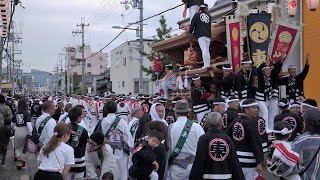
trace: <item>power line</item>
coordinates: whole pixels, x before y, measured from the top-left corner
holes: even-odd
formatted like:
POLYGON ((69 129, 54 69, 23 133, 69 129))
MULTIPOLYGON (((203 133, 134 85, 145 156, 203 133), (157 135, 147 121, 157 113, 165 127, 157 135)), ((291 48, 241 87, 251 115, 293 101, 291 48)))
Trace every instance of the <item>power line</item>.
POLYGON ((118 0, 111 0, 107 2, 106 2, 102 8, 100 8, 100 9, 93 18, 94 19, 92 19, 88 22, 91 24, 93 24, 105 14, 118 0))
POLYGON ((124 31, 132 25, 137 24, 141 22, 143 22, 155 17, 159 16, 165 13, 175 9, 179 7, 184 5, 184 3, 179 5, 178 5, 172 8, 170 8, 166 10, 151 16, 143 19, 144 20, 140 20, 133 23, 129 23, 126 27, 124 27, 122 31, 114 38, 105 46, 95 53, 86 58, 87 59, 88 59, 94 56, 100 52, 101 52, 117 39, 124 31))

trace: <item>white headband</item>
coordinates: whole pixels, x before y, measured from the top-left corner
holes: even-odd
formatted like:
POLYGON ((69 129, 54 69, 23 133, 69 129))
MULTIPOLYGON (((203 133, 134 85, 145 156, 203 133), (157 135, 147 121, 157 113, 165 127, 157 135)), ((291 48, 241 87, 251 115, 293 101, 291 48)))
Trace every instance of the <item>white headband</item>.
POLYGON ((222 104, 220 105, 225 105, 225 102, 213 102, 212 106, 213 105, 219 105, 222 104))
POLYGON ((309 104, 303 103, 302 102, 301 107, 303 106, 307 106, 308 107, 317 109, 318 108, 309 104))
POLYGON ((229 103, 236 101, 241 101, 238 99, 230 99, 232 100, 227 99, 226 102, 229 103))
POLYGON ((302 108, 301 107, 299 104, 292 104, 292 106, 291 104, 289 108, 296 107, 302 108))
POLYGON ((178 102, 176 101, 172 101, 172 104, 176 104, 178 102))
POLYGON ((270 70, 270 67, 268 66, 264 67, 263 66, 262 70, 269 68, 270 70))
POLYGON ((252 103, 250 104, 244 104, 246 105, 241 104, 242 109, 243 108, 255 106, 258 106, 258 103, 252 103))
POLYGON ((197 77, 195 77, 191 79, 195 81, 196 80, 200 80, 200 76, 197 77))
POLYGON ((285 135, 292 133, 292 129, 290 130, 289 131, 286 127, 284 128, 280 131, 275 130, 271 131, 276 134, 280 134, 285 135))
POLYGON ((233 68, 232 67, 228 68, 226 67, 222 67, 223 70, 232 70, 233 68))
POLYGON ((291 65, 287 68, 290 69, 297 69, 297 67, 293 65, 291 65))
POLYGON ((279 106, 283 107, 288 105, 288 103, 286 104, 282 102, 278 102, 278 106, 279 106))

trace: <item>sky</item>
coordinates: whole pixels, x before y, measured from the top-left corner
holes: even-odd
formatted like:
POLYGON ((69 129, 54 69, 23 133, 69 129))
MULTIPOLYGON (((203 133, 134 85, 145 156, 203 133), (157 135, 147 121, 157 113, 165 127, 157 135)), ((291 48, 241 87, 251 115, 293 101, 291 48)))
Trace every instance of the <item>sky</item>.
MULTIPOLYGON (((22 7, 18 6, 15 13, 14 19, 15 29, 15 33, 21 33, 19 36, 23 38, 21 43, 17 44, 17 49, 22 50, 22 54, 16 57, 23 60, 23 68, 25 72, 36 69, 52 72, 59 61, 64 60, 63 56, 58 54, 63 54, 63 48, 69 45, 81 45, 81 35, 73 36, 72 31, 80 30, 76 25, 81 23, 81 17, 84 17, 86 23, 89 23, 89 27, 85 33, 85 44, 91 46, 92 51, 98 51, 115 37, 121 30, 111 28, 116 25, 125 26, 131 22, 136 22, 139 18, 139 9, 134 9, 129 5, 126 11, 125 5, 120 4, 121 0, 22 0, 22 7)), ((182 3, 182 0, 144 0, 144 17, 148 17, 155 14, 178 5, 182 3)), ((164 14, 168 22, 168 26, 178 30, 177 22, 183 19, 182 15, 183 7, 180 7, 164 14)), ((144 38, 150 38, 156 34, 156 29, 159 25, 160 15, 145 22, 144 31, 144 38)), ((136 39, 136 35, 134 31, 126 31, 113 43, 103 51, 108 53, 116 47, 127 41, 136 39)), ((204 0, 211 8, 216 0, 204 0)))

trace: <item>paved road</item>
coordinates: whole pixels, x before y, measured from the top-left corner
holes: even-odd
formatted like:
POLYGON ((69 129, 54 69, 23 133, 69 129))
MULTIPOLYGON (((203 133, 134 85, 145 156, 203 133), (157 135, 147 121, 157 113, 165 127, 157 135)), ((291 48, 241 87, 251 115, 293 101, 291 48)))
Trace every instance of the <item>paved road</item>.
MULTIPOLYGON (((37 165, 36 156, 33 154, 29 154, 27 162, 27 169, 25 170, 18 170, 16 169, 16 165, 14 161, 14 157, 12 145, 10 143, 8 150, 6 161, 6 166, 4 167, 0 167, 0 180, 32 180, 34 175, 37 170, 37 165)), ((264 171, 263 176, 266 177, 267 180, 279 180, 279 178, 276 178, 272 176, 269 172, 268 173, 266 169, 264 166, 264 171)))
POLYGON ((6 161, 6 166, 4 167, 0 167, 0 180, 32 180, 34 175, 37 170, 37 167, 36 156, 31 154, 28 156, 27 165, 27 169, 25 170, 18 170, 16 169, 16 165, 14 159, 13 149, 11 144, 9 144, 6 161))

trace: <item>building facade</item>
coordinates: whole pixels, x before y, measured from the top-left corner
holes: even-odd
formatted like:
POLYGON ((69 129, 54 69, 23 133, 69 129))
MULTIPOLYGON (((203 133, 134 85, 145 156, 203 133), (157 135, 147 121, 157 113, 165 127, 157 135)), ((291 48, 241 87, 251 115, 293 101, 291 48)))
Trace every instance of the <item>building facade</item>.
MULTIPOLYGON (((150 94, 155 92, 154 83, 150 80, 151 78, 149 75, 148 77, 144 71, 143 74, 143 92, 139 92, 139 77, 140 71, 139 60, 140 56, 139 49, 139 40, 129 41, 124 43, 111 51, 110 56, 110 78, 112 82, 112 91, 113 91, 119 94, 127 94, 131 92, 133 94, 146 93, 150 93, 150 94)), ((144 53, 151 54, 151 49, 149 46, 154 40, 144 40, 144 53)), ((144 55, 143 60, 143 67, 149 67, 153 65, 144 55)))
MULTIPOLYGON (((79 46, 71 47, 65 47, 66 59, 67 84, 67 94, 72 93, 70 94, 76 93, 72 90, 78 89, 81 87, 82 65, 82 46, 78 45, 79 46)), ((87 89, 92 89, 92 82, 95 77, 99 77, 104 75, 106 71, 109 64, 108 55, 109 57, 108 53, 105 53, 99 52, 96 54, 95 52, 91 52, 91 50, 90 46, 85 46, 84 49, 84 58, 91 57, 85 60, 85 81, 87 89)))

